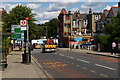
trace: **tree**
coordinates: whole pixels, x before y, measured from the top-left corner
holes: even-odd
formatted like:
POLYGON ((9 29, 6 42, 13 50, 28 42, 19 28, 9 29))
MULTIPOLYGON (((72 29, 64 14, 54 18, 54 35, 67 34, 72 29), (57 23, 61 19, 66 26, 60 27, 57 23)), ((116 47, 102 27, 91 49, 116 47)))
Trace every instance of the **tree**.
POLYGON ((38 24, 38 25, 34 23, 35 26, 30 28, 30 36, 31 34, 30 39, 39 39, 43 36, 44 36, 45 31, 44 31, 43 27, 38 24))
MULTIPOLYGON (((7 13, 3 14, 3 15, 2 19, 4 23, 3 26, 3 30, 6 32, 11 32, 11 25, 20 25, 20 20, 25 20, 25 17, 29 17, 29 19, 28 24, 30 28, 32 27, 33 29, 36 25, 32 22, 37 21, 33 18, 35 15, 36 14, 32 14, 31 9, 26 6, 18 5, 10 11, 8 15, 7 13)), ((30 31, 30 33, 35 33, 31 31, 30 31)), ((30 37, 31 39, 31 34, 30 37)), ((32 30, 31 28, 30 30, 32 30)))
POLYGON ((117 17, 112 17, 110 23, 105 26, 105 33, 110 35, 111 38, 115 39, 116 37, 120 37, 119 33, 120 35, 120 12, 118 12, 117 17))
POLYGON ((54 18, 55 19, 52 19, 48 22, 45 23, 47 29, 47 33, 48 37, 52 37, 56 38, 57 36, 57 31, 58 23, 58 19, 54 18))

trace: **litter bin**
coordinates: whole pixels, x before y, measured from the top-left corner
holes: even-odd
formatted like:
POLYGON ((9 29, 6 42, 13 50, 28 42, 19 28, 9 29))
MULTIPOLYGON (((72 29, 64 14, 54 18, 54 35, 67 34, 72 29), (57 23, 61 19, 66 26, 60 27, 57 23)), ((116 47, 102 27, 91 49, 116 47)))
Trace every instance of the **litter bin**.
POLYGON ((22 61, 24 64, 28 64, 31 63, 31 57, 29 56, 32 56, 28 53, 24 53, 26 54, 22 54, 22 61))

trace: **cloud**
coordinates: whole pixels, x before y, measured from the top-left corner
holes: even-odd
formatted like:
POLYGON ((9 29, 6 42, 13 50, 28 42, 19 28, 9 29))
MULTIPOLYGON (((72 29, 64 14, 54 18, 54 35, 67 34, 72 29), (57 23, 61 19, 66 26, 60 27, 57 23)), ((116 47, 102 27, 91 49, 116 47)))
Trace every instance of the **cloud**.
POLYGON ((55 2, 51 4, 50 4, 47 10, 47 11, 51 12, 54 11, 52 12, 56 11, 60 11, 62 8, 65 8, 73 5, 77 2, 55 2))
MULTIPOLYGON (((110 10, 112 6, 107 6, 103 9, 110 10)), ((113 6, 117 7, 119 5, 117 4, 113 5, 113 6)))
POLYGON ((48 20, 37 20, 39 21, 34 21, 34 23, 39 24, 43 24, 50 21, 48 20))
POLYGON ((111 6, 107 6, 103 9, 107 10, 110 10, 111 6))
POLYGON ((28 5, 27 3, 27 7, 32 8, 30 9, 35 9, 40 7, 42 5, 40 4, 33 4, 29 3, 28 5))
POLYGON ((79 8, 73 8, 69 10, 72 12, 73 13, 79 10, 79 8))
POLYGON ((117 8, 118 4, 116 4, 112 6, 116 6, 117 8))
POLYGON ((61 10, 61 6, 60 8, 57 4, 53 3, 54 4, 50 4, 47 10, 47 11, 52 12, 53 11, 57 11, 61 10))
POLYGON ((49 12, 37 13, 37 16, 34 17, 39 21, 36 21, 36 23, 43 23, 50 20, 54 18, 57 18, 58 14, 59 16, 60 11, 56 11, 58 12, 49 12))
POLYGON ((102 7, 106 5, 108 3, 104 2, 89 2, 82 4, 79 8, 80 12, 84 12, 87 13, 91 7, 92 11, 97 10, 102 7))
POLYGON ((12 3, 5 3, 7 4, 2 3, 2 6, 0 6, 2 8, 4 8, 9 14, 9 10, 10 11, 15 7, 18 5, 22 5, 19 3, 10 4, 12 3))
POLYGON ((98 2, 88 2, 90 3, 86 3, 80 6, 80 8, 85 9, 90 9, 88 8, 94 9, 98 8, 106 4, 102 3, 102 4, 98 2))
POLYGON ((2 2, 119 2, 119 0, 2 0, 2 2))

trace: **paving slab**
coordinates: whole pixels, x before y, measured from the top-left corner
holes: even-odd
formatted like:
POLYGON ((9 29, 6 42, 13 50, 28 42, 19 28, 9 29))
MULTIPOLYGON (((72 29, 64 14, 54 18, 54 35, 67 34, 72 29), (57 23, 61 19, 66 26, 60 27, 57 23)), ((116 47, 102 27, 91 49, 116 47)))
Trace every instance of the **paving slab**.
POLYGON ((8 66, 2 73, 2 78, 46 78, 47 80, 47 75, 46 77, 45 73, 43 73, 43 72, 37 65, 33 60, 31 60, 31 64, 23 64, 22 61, 22 51, 18 51, 16 48, 16 50, 11 52, 7 57, 7 60, 8 66))

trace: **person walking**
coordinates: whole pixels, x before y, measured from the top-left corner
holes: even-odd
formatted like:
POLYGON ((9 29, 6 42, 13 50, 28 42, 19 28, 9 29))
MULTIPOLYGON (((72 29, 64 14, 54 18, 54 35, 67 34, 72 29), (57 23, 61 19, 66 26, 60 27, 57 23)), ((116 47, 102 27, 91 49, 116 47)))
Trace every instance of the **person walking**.
POLYGON ((116 55, 116 50, 115 52, 116 47, 116 43, 114 42, 112 42, 112 50, 111 54, 115 53, 116 55))

